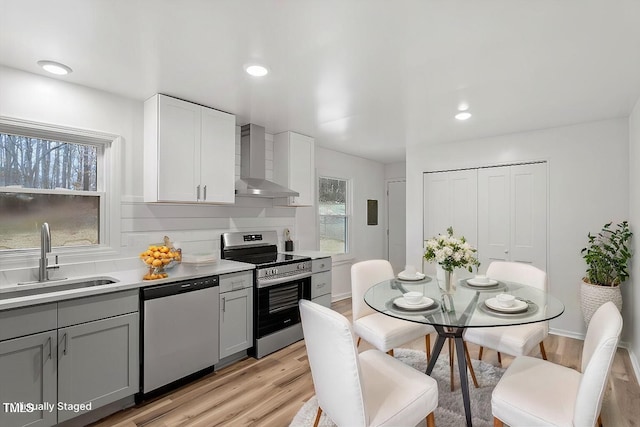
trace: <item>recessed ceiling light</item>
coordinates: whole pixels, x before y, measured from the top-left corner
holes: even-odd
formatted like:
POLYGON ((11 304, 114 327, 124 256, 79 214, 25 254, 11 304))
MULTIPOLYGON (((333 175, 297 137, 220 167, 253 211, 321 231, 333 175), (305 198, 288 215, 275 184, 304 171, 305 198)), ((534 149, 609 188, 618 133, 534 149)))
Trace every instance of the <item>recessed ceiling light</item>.
POLYGON ((251 64, 251 65, 246 66, 245 69, 247 73, 253 76, 260 77, 265 76, 269 72, 267 68, 263 66, 255 64, 251 64))
POLYGON ((467 112, 468 111, 464 111, 456 114, 455 117, 458 120, 463 121, 468 119, 472 116, 471 113, 467 112))
POLYGON ((458 107, 458 111, 465 111, 469 109, 469 105, 468 104, 463 102, 458 107))
POLYGON ((68 74, 72 72, 71 68, 63 64, 53 61, 46 60, 42 60, 37 62, 43 69, 53 74, 60 75, 64 75, 68 74))

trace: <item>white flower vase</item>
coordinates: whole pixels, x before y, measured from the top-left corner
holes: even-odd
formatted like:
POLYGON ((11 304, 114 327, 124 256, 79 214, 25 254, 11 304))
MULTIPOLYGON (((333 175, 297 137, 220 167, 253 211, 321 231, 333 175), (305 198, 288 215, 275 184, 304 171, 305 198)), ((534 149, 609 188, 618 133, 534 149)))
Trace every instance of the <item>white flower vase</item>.
POLYGON ((438 263, 436 271, 437 272, 436 277, 439 286, 441 290, 447 294, 451 294, 455 292, 455 281, 453 272, 443 269, 438 263))

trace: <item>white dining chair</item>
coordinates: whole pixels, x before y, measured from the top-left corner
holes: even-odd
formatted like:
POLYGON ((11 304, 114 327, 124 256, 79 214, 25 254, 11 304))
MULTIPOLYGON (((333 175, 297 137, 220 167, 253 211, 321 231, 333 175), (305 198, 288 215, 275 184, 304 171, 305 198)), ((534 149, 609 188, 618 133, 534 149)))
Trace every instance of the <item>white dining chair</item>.
POLYGON ((328 308, 307 300, 300 300, 300 308, 305 344, 318 403, 318 410, 315 420, 314 427, 318 425, 323 412, 338 426, 414 426, 426 418, 427 427, 435 427, 434 412, 438 404, 438 391, 436 381, 425 374, 376 349, 368 350, 358 354, 351 325, 344 316, 328 308))
MULTIPOLYGON (((548 335, 548 322, 537 323, 513 326, 484 328, 468 328, 464 334, 464 341, 480 345, 478 360, 482 359, 484 347, 491 348, 498 352, 498 360, 501 364, 501 352, 514 356, 529 355, 537 345, 539 346, 542 358, 547 359, 543 341, 548 335)), ((489 278, 500 281, 513 282, 534 287, 543 291, 547 291, 547 276, 545 272, 531 265, 517 262, 493 261, 487 269, 486 274, 489 278)))
POLYGON ((391 264, 386 260, 369 260, 356 263, 351 267, 352 299, 352 308, 353 330, 359 338, 357 344, 363 339, 379 350, 387 353, 393 356, 393 349, 421 337, 425 337, 425 351, 427 355, 427 360, 430 360, 431 351, 430 334, 435 333, 435 329, 429 325, 416 323, 391 317, 375 311, 364 302, 364 296, 367 290, 375 284, 395 277, 391 264))
POLYGON ((503 423, 512 426, 568 426, 593 427, 598 421, 606 384, 616 350, 623 324, 622 318, 618 310, 612 302, 607 302, 596 311, 588 327, 582 353, 581 372, 576 370, 536 358, 525 356, 517 357, 508 368, 492 392, 492 411, 495 427, 502 427, 503 423))

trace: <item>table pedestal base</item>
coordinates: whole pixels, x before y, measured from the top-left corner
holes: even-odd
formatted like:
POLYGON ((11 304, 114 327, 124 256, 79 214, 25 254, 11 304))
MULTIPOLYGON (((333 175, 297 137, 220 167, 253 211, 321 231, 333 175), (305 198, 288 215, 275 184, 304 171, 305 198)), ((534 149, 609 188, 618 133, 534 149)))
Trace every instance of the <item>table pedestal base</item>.
POLYGON ((467 366, 464 347, 463 334, 464 328, 447 328, 433 325, 438 335, 438 337, 434 346, 433 353, 425 373, 430 376, 438 357, 447 338, 452 338, 455 342, 455 346, 458 363, 461 387, 467 427, 472 427, 470 403, 469 388, 467 373, 467 366))

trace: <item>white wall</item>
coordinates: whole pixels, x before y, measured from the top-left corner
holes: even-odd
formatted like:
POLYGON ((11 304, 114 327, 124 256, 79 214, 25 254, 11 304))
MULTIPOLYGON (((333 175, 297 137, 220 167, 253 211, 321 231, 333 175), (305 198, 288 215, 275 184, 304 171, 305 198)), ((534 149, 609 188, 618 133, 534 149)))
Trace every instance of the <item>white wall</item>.
POLYGON ((318 175, 329 176, 351 180, 353 193, 352 208, 350 258, 333 263, 332 286, 333 300, 347 297, 351 295, 350 274, 351 265, 355 262, 371 259, 385 258, 385 210, 383 205, 385 192, 385 169, 383 164, 373 161, 323 148, 316 147, 316 166, 318 175), (366 212, 368 198, 378 200, 378 226, 368 226, 366 212))
POLYGON ((402 179, 406 178, 406 162, 397 162, 395 163, 385 164, 385 179, 388 180, 398 179, 402 179))
MULTIPOLYGON (((589 231, 598 231, 605 222, 628 219, 629 205, 628 127, 626 119, 613 119, 572 126, 534 131, 448 144, 428 145, 408 145, 407 153, 407 260, 421 266, 422 244, 422 212, 423 172, 428 171, 492 165, 534 160, 547 160, 549 164, 549 250, 548 271, 550 292, 566 304, 566 312, 550 324, 558 333, 579 336, 585 332, 579 304, 579 283, 584 274, 585 266, 580 254, 589 231)), ((624 314, 627 319, 634 310, 634 302, 625 300, 624 314)))
POLYGON ((629 219, 634 236, 632 240, 633 256, 629 282, 623 287, 624 339, 628 341, 631 358, 638 378, 640 378, 640 312, 635 307, 640 308, 640 271, 640 169, 637 165, 640 165, 640 99, 639 99, 629 118, 629 192, 630 196, 629 219))

